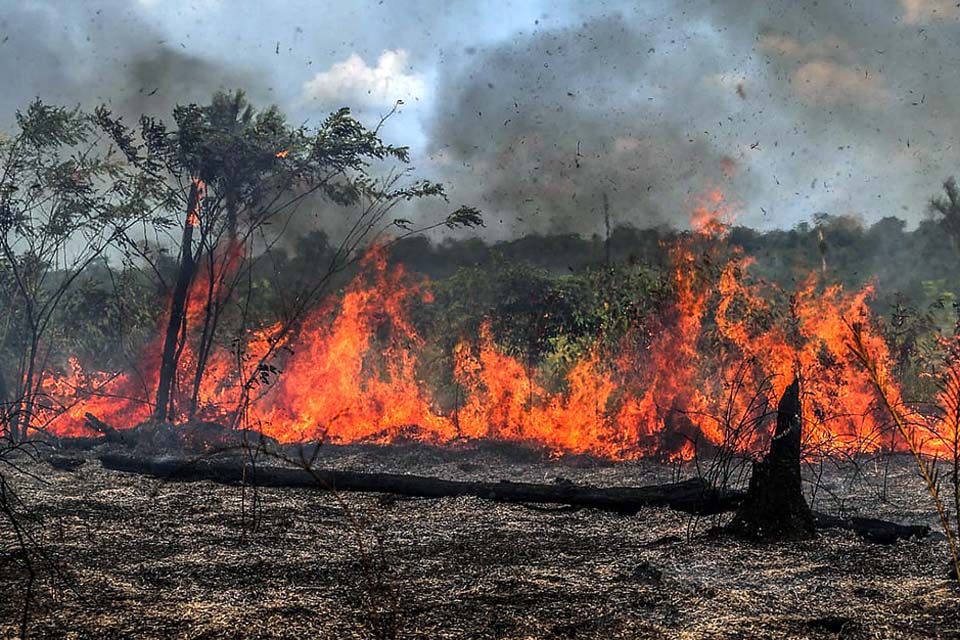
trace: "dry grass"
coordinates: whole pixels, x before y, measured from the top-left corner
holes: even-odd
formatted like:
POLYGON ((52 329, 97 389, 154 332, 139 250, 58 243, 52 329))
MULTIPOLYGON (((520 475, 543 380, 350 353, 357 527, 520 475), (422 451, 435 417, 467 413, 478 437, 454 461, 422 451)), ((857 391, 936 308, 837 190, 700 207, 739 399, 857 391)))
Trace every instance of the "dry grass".
MULTIPOLYGON (((385 559, 385 577, 400 598, 400 636, 428 638, 873 637, 895 638, 960 637, 960 592, 944 577, 947 552, 943 538, 884 547, 868 544, 848 533, 830 531, 818 541, 765 546, 697 535, 688 539, 689 518, 668 510, 649 510, 630 518, 588 510, 539 510, 469 498, 432 500, 356 494, 336 497, 308 490, 261 489, 262 519, 256 531, 245 530, 240 489, 206 483, 172 484, 106 471, 94 460, 72 473, 41 467, 43 482, 25 476, 16 479, 25 499, 45 517, 46 546, 59 560, 76 593, 49 577, 39 587, 31 627, 34 637, 69 638, 333 638, 370 637, 367 589, 345 505, 362 523, 370 552, 385 559)), ((448 477, 550 481, 559 477, 598 484, 641 484, 668 480, 674 470, 653 463, 605 464, 581 460, 551 462, 504 448, 455 452, 411 446, 329 448, 320 455, 319 466, 404 471, 448 477)), ((874 514, 905 521, 937 523, 908 460, 895 459, 886 503, 880 503, 883 464, 826 470, 820 495, 833 497, 817 505, 823 511, 843 500, 874 514)), ((19 577, 0 570, 0 637, 13 637, 19 577)))

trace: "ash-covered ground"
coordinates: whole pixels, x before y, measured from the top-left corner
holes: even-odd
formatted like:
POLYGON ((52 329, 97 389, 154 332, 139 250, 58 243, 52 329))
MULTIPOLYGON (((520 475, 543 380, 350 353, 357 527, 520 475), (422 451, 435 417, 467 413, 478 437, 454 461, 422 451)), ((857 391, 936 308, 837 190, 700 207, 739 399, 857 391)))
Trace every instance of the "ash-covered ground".
MULTIPOLYGON (((770 545, 748 544, 704 533, 723 519, 699 518, 665 509, 649 509, 628 517, 593 510, 499 504, 476 498, 404 499, 391 496, 294 489, 252 489, 208 483, 171 483, 102 469, 94 453, 73 473, 21 458, 22 470, 9 478, 40 521, 27 524, 40 535, 49 564, 39 563, 29 629, 33 638, 688 638, 798 637, 903 638, 960 637, 960 589, 946 578, 947 545, 942 536, 885 546, 864 542, 849 531, 825 531, 817 541, 770 545)), ((451 450, 411 445, 331 447, 321 450, 317 466, 366 471, 394 471, 449 478, 550 482, 563 479, 602 486, 651 484, 675 479, 678 469, 654 462, 614 463, 577 459, 555 461, 504 446, 451 450)), ((897 458, 806 468, 819 511, 855 513, 938 527, 931 505, 909 459, 897 458)), ((0 638, 16 637, 25 577, 11 557, 15 550, 9 529, 3 529, 0 563, 0 638)))

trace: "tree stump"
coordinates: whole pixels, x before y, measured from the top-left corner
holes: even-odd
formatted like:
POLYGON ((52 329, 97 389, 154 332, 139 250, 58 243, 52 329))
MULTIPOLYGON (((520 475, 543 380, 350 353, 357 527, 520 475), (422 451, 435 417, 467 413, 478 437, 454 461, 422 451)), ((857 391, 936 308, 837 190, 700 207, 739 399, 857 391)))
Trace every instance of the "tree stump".
POLYGON ((754 463, 747 494, 728 529, 732 534, 746 539, 767 541, 780 540, 801 540, 815 537, 816 531, 814 517, 803 495, 800 468, 802 417, 798 380, 794 380, 786 389, 778 405, 776 427, 769 452, 762 461, 754 463))

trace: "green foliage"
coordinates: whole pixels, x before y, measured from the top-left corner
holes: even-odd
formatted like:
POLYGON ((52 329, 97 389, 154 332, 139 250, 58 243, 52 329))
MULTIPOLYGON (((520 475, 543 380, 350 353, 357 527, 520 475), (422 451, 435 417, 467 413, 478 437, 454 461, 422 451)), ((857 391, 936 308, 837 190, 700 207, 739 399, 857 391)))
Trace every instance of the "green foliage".
POLYGON ((162 306, 156 304, 156 285, 142 271, 135 269, 113 270, 108 264, 93 264, 65 297, 58 314, 59 318, 52 331, 58 344, 68 345, 69 353, 80 361, 86 369, 116 371, 129 369, 131 363, 138 364, 142 345, 154 338, 161 319, 162 306))
POLYGON ((944 195, 932 197, 928 204, 928 208, 931 214, 938 218, 942 226, 958 248, 960 248, 960 190, 954 177, 949 177, 943 184, 944 195))
POLYGON ((12 137, 0 139, 0 160, 2 167, 0 178, 0 235, 5 233, 11 253, 44 253, 39 247, 62 242, 74 235, 83 234, 87 237, 102 232, 114 223, 122 223, 131 209, 142 203, 146 196, 114 160, 109 152, 103 152, 94 136, 91 117, 76 110, 48 106, 37 100, 26 111, 17 113, 18 133, 12 137))
POLYGON ((107 250, 120 235, 149 211, 155 191, 149 181, 139 180, 96 134, 94 118, 78 110, 46 105, 38 100, 16 116, 18 130, 0 140, 0 294, 7 303, 0 311, 0 360, 7 369, 0 372, 0 402, 8 409, 4 427, 16 438, 25 436, 41 392, 44 369, 57 359, 50 356, 65 352, 71 336, 62 331, 66 300, 75 293, 84 271, 107 250))
POLYGON ((485 267, 460 268, 452 276, 433 282, 435 301, 416 310, 418 322, 435 352, 429 360, 431 371, 423 373, 424 377, 434 380, 439 388, 452 385, 452 352, 458 341, 476 339, 483 324, 488 323, 498 346, 541 373, 545 384, 555 388, 562 386, 571 367, 592 349, 599 348, 609 352, 622 346, 624 341, 641 337, 635 330, 662 300, 665 289, 659 276, 648 267, 627 264, 586 270, 577 274, 555 275, 524 262, 510 262, 500 259, 485 267))

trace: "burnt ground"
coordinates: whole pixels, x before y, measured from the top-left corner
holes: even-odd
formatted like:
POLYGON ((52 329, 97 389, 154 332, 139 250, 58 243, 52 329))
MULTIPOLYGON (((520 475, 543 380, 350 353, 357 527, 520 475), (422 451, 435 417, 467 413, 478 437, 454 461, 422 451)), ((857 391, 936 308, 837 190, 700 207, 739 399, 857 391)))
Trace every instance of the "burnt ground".
MULTIPOLYGON (((204 482, 177 484, 105 470, 92 458, 74 472, 55 470, 47 464, 21 460, 29 474, 13 474, 14 484, 44 524, 35 528, 56 571, 42 566, 29 627, 33 638, 344 638, 395 637, 440 638, 683 638, 800 637, 901 638, 960 637, 960 590, 945 578, 947 548, 943 536, 885 546, 866 543, 847 531, 826 531, 817 541, 770 545, 748 544, 703 533, 717 522, 663 509, 650 509, 629 517, 589 510, 498 504, 475 498, 417 499, 285 489, 246 490, 204 482)), ((385 448, 369 446, 331 447, 322 451, 318 465, 359 470, 386 470, 454 478, 554 481, 561 478, 600 485, 639 485, 671 480, 678 469, 654 462, 608 463, 579 459, 552 461, 506 447, 453 451, 413 445, 385 448)), ((827 512, 859 512, 905 522, 937 524, 909 459, 892 459, 824 467, 815 506, 827 512)), ((0 629, 0 638, 15 637, 24 576, 10 560, 10 531, 0 530, 0 629)))

